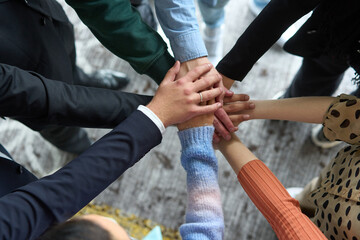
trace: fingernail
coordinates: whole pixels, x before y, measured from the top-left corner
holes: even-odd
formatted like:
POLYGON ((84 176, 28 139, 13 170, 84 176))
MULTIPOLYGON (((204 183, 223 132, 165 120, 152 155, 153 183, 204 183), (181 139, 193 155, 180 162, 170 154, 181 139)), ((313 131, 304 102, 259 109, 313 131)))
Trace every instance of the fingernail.
POLYGON ((219 101, 216 106, 217 106, 219 109, 222 105, 219 101))
POLYGON ((233 132, 237 131, 237 128, 233 127, 235 128, 231 128, 230 131, 233 132))
POLYGON ((212 65, 209 63, 208 64, 208 65, 211 69, 212 65))
POLYGON ((250 115, 243 115, 243 119, 245 120, 249 120, 250 119, 250 115))
POLYGON ((225 140, 229 141, 231 138, 231 136, 230 135, 226 135, 225 138, 225 140))
POLYGON ((250 103, 249 106, 251 109, 255 108, 255 104, 254 103, 250 103))

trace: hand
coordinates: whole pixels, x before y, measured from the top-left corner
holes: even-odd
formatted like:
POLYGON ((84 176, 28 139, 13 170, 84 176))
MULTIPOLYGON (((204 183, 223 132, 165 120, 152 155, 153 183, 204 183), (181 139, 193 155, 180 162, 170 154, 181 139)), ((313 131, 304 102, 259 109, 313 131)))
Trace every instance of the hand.
POLYGON ((176 76, 179 72, 180 68, 180 63, 177 61, 173 67, 168 72, 159 87, 154 97, 147 107, 155 113, 163 123, 165 127, 175 124, 183 122, 191 118, 202 114, 213 113, 222 106, 220 103, 216 103, 209 105, 199 106, 200 100, 200 96, 199 92, 201 92, 203 97, 203 102, 209 101, 222 94, 222 90, 219 88, 214 88, 209 90, 205 90, 222 80, 219 76, 215 75, 205 79, 201 76, 203 75, 211 70, 211 64, 204 64, 197 67, 190 71, 184 76, 175 81, 176 76))
MULTIPOLYGON (((185 122, 181 123, 177 125, 179 131, 184 130, 190 128, 198 127, 203 126, 211 126, 213 123, 214 119, 214 115, 213 113, 210 113, 202 115, 192 118, 185 122)), ((201 103, 201 105, 212 104, 216 103, 214 99, 206 103, 201 103)))
MULTIPOLYGON (((205 57, 202 57, 194 59, 181 63, 180 70, 178 77, 179 78, 183 76, 188 72, 200 65, 208 63, 210 64, 210 61, 205 57)), ((214 85, 214 88, 219 88, 223 89, 223 93, 219 95, 216 99, 216 102, 220 102, 222 105, 226 90, 224 86, 222 81, 220 81, 214 85)), ((206 78, 210 78, 215 76, 219 76, 221 79, 221 76, 213 66, 212 69, 201 77, 206 78)))
POLYGON ((242 122, 250 119, 249 114, 241 113, 241 111, 255 109, 255 104, 249 101, 249 96, 245 94, 230 94, 232 95, 227 94, 224 99, 224 104, 223 108, 218 109, 215 113, 215 117, 214 122, 215 132, 212 140, 216 143, 220 141, 220 136, 226 140, 231 140, 231 133, 237 131, 237 126, 242 122), (236 114, 233 113, 236 112, 236 114))
POLYGON ((235 126, 237 126, 242 122, 250 119, 249 110, 251 110, 255 109, 255 104, 252 102, 244 102, 244 95, 242 94, 234 94, 234 95, 225 99, 224 100, 224 104, 223 108, 226 113, 228 114, 230 119, 235 126))

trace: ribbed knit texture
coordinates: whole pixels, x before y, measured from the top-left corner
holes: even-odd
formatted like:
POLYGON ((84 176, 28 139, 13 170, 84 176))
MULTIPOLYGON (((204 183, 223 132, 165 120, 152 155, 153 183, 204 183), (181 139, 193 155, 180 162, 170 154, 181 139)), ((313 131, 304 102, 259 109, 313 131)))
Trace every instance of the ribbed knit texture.
POLYGON ((327 239, 322 233, 310 220, 310 219, 301 212, 298 201, 291 197, 284 187, 264 163, 259 160, 253 160, 243 166, 238 175, 238 180, 250 198, 271 225, 279 239, 290 240, 292 239, 307 240, 327 239))
POLYGON ((223 239, 224 231, 224 222, 221 201, 220 191, 218 183, 218 166, 216 157, 212 145, 212 138, 214 130, 213 126, 206 126, 187 129, 178 133, 182 147, 181 162, 187 174, 187 182, 188 202, 186 214, 186 223, 180 227, 180 233, 183 240, 196 240, 211 239, 218 240, 223 239))

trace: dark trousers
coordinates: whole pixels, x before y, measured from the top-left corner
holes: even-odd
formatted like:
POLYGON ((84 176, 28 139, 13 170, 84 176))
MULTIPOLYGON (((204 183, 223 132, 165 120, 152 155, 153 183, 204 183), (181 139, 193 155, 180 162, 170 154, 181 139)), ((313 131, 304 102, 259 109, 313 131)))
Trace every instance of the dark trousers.
MULTIPOLYGON (((302 64, 300 68, 296 74, 291 84, 287 90, 284 96, 285 98, 307 96, 331 96, 336 90, 340 84, 344 75, 344 72, 350 67, 345 61, 341 61, 337 59, 334 59, 328 56, 322 56, 318 58, 304 58, 302 64)), ((360 97, 360 91, 357 90, 351 94, 360 97)))

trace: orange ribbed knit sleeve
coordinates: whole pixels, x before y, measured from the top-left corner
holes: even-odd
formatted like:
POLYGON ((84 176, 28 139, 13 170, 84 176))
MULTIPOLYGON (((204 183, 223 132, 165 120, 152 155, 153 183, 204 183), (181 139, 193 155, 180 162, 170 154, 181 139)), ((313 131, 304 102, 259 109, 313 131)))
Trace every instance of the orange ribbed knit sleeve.
POLYGON ((307 240, 327 239, 317 227, 312 223, 310 219, 301 212, 298 201, 291 197, 280 182, 264 163, 259 160, 253 160, 243 166, 238 175, 238 180, 252 201, 261 212, 273 228, 277 236, 280 240, 285 239, 287 240, 292 239, 307 240))

